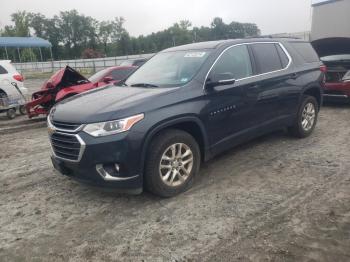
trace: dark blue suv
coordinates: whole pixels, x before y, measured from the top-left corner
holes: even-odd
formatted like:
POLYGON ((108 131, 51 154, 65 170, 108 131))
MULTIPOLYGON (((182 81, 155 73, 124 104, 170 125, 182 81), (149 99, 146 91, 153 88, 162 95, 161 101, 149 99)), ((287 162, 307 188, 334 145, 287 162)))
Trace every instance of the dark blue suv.
POLYGON ((261 38, 198 43, 171 48, 158 53, 118 86, 112 85, 75 96, 54 106, 48 118, 48 123, 53 155, 52 160, 54 167, 61 173, 79 180, 105 187, 111 187, 138 193, 145 189, 164 197, 174 196, 190 187, 199 171, 201 163, 238 144, 269 132, 286 127, 293 135, 301 138, 309 136, 315 128, 322 99, 322 86, 324 82, 323 66, 310 44, 301 40, 261 38))

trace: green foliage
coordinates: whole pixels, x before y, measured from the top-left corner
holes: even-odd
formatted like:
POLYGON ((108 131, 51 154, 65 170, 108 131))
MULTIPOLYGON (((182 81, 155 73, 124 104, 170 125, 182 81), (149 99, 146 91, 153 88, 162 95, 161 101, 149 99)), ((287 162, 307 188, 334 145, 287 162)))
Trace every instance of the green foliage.
MULTIPOLYGON (((52 48, 55 59, 70 59, 91 56, 108 56, 127 55, 145 53, 153 53, 172 46, 204 41, 235 38, 240 38, 259 35, 260 31, 256 24, 233 22, 227 24, 219 17, 214 18, 210 27, 192 27, 191 21, 183 20, 164 30, 144 36, 132 37, 124 27, 125 19, 122 17, 117 17, 111 21, 98 21, 91 17, 79 14, 77 10, 62 11, 57 15, 51 18, 46 17, 39 13, 29 13, 25 11, 21 11, 11 14, 13 25, 7 25, 2 29, 0 29, 0 35, 5 36, 30 36, 31 34, 49 40, 53 46, 52 48)), ((26 58, 36 57, 34 51, 25 51, 22 56, 26 58)), ((49 57, 48 50, 43 50, 44 57, 49 57)))
POLYGON ((34 53, 32 49, 27 48, 22 50, 21 51, 21 61, 24 62, 36 62, 37 60, 36 54, 34 53))

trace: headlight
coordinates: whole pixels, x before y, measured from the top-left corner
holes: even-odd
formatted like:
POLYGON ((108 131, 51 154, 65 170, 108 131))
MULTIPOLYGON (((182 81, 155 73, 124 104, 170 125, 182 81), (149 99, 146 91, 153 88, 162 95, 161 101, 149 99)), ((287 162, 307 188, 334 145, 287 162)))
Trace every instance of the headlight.
POLYGON ((84 127, 83 131, 87 133, 92 136, 97 137, 106 136, 115 134, 120 133, 127 131, 131 129, 133 125, 140 121, 144 118, 144 114, 140 114, 134 116, 123 119, 105 122, 98 123, 88 124, 84 127))

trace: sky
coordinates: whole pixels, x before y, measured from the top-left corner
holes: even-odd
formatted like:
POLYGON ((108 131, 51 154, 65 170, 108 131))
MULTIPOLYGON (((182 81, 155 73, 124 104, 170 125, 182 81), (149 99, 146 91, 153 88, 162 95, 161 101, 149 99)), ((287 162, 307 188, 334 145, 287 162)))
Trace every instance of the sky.
POLYGON ((1 5, 0 12, 0 27, 11 23, 10 15, 15 12, 21 10, 25 10, 29 12, 39 12, 49 17, 66 10, 77 9, 79 13, 91 16, 98 20, 111 20, 117 16, 121 16, 125 18, 125 27, 132 36, 144 35, 164 29, 181 20, 190 20, 194 26, 209 26, 214 17, 222 17, 225 23, 230 23, 231 21, 256 23, 264 34, 285 33, 300 32, 310 30, 311 22, 311 0, 171 0, 68 0, 13 0, 6 1, 6 5, 1 5))

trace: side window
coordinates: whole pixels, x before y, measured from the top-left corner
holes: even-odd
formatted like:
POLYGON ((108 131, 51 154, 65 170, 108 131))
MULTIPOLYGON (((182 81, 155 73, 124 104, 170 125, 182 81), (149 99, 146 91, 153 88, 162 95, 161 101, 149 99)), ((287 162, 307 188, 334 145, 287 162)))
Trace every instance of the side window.
POLYGON ((283 68, 281 60, 276 47, 275 44, 271 43, 258 43, 260 44, 255 44, 251 45, 259 72, 261 74, 279 70, 283 68))
POLYGON ((6 69, 4 67, 0 66, 0 74, 7 74, 8 73, 6 69))
POLYGON ((287 67, 287 66, 289 63, 289 59, 285 52, 283 51, 282 47, 278 44, 276 44, 276 47, 278 51, 279 56, 281 60, 282 66, 283 68, 287 67))
POLYGON ((236 79, 240 79, 254 75, 253 72, 249 53, 247 48, 244 44, 239 46, 235 46, 229 49, 224 53, 222 55, 213 68, 210 75, 217 74, 225 74, 230 73, 236 79))
POLYGON ((319 58, 316 52, 313 48, 310 43, 298 42, 290 42, 290 43, 294 48, 307 63, 319 62, 319 58))

